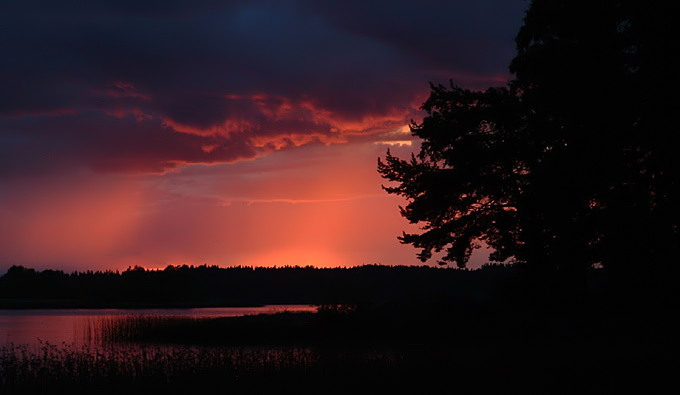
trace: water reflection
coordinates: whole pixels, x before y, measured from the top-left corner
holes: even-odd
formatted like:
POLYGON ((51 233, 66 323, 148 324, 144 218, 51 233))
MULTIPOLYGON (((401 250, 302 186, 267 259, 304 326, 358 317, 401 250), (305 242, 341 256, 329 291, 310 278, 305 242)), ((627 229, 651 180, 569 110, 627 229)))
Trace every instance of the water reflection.
POLYGON ((308 305, 268 305, 259 307, 231 307, 209 308, 171 309, 44 309, 18 310, 0 310, 0 345, 11 343, 35 345, 41 342, 57 343, 89 344, 98 340, 95 331, 99 322, 130 316, 167 316, 200 318, 241 316, 245 315, 274 313, 283 311, 298 312, 315 312, 316 307, 308 305))

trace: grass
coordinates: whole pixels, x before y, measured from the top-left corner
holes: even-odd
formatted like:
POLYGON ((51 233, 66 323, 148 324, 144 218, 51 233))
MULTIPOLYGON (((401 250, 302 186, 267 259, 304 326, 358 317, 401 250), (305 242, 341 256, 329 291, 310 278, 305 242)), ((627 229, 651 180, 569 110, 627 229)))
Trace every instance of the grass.
POLYGON ((657 393, 665 386, 677 386, 674 380, 678 362, 674 349, 676 333, 670 324, 671 314, 667 307, 642 304, 633 309, 631 305, 609 306, 592 302, 585 304, 573 304, 547 309, 502 304, 491 306, 448 305, 427 310, 420 306, 391 308, 321 308, 317 314, 291 313, 222 318, 147 316, 118 317, 94 322, 91 332, 97 341, 88 346, 42 344, 36 347, 13 345, 0 348, 0 394, 31 393, 175 394, 186 393, 211 394, 264 394, 453 393, 457 394, 478 393, 602 394, 624 392, 657 393))
POLYGON ((323 335, 316 330, 318 320, 314 313, 293 313, 283 312, 272 314, 262 314, 237 317, 204 318, 177 316, 135 315, 116 317, 109 317, 92 321, 90 331, 95 335, 94 340, 107 344, 123 342, 166 344, 189 344, 272 345, 298 343, 309 343, 318 340, 314 334, 323 335))
POLYGON ((345 393, 360 383, 367 388, 392 387, 390 383, 383 383, 381 378, 399 377, 393 373, 405 371, 404 358, 399 352, 370 350, 323 350, 301 347, 240 347, 136 346, 97 347, 87 346, 77 347, 63 343, 59 345, 44 343, 38 347, 11 345, 0 348, 0 393, 117 393, 266 393, 345 393))
MULTIPOLYGON (((296 394, 469 393, 604 394, 635 390, 639 393, 656 393, 666 385, 673 385, 677 364, 670 339, 648 337, 625 331, 609 334, 574 336, 572 330, 559 331, 549 336, 522 335, 515 331, 503 332, 501 327, 482 335, 445 328, 427 327, 431 335, 419 344, 411 342, 396 343, 358 342, 352 335, 343 341, 316 342, 281 345, 237 345, 238 338, 216 344, 192 345, 187 341, 216 320, 158 317, 147 319, 137 318, 120 320, 119 326, 103 326, 117 335, 128 335, 139 330, 161 330, 166 324, 177 325, 171 332, 192 327, 199 331, 182 338, 185 344, 112 341, 113 337, 103 344, 79 346, 63 343, 58 345, 43 343, 38 346, 10 345, 0 348, 0 394, 47 393, 96 394, 296 394), (436 330, 449 329, 451 334, 443 334, 436 330)), ((245 328, 258 320, 300 318, 293 315, 280 314, 267 317, 245 317, 232 321, 245 328)), ((234 336, 234 332, 224 332, 223 337, 234 336)))
POLYGON ((114 393, 133 391, 139 393, 158 392, 174 392, 181 389, 227 386, 236 390, 242 382, 255 371, 262 375, 288 370, 299 370, 313 362, 315 357, 308 349, 220 349, 177 347, 109 347, 105 348, 75 347, 65 344, 58 345, 44 344, 39 348, 11 345, 0 350, 0 376, 2 393, 36 393, 59 392, 63 390, 88 392, 92 391, 114 393))
POLYGON ((37 347, 10 345, 0 348, 0 394, 60 393, 85 394, 361 394, 437 393, 466 394, 471 393, 602 394, 633 390, 639 393, 655 393, 665 385, 673 384, 674 371, 667 360, 656 360, 661 354, 643 344, 594 345, 580 342, 541 343, 480 341, 460 339, 460 346, 373 347, 331 346, 302 347, 290 346, 238 347, 130 344, 111 346, 83 346, 43 344, 37 347))

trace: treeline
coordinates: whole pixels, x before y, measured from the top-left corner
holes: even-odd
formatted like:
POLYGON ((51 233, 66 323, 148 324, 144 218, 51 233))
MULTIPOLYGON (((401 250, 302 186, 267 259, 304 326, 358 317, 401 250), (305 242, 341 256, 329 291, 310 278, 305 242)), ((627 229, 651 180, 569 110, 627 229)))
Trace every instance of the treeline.
POLYGON ((471 271, 423 266, 386 266, 374 265, 346 268, 283 267, 279 268, 196 266, 168 266, 163 270, 146 270, 140 267, 129 268, 124 271, 91 271, 67 273, 56 270, 38 270, 13 265, 0 279, 0 308, 43 307, 133 307, 156 306, 227 306, 277 304, 348 304, 379 303, 396 300, 448 299, 455 298, 470 300, 487 298, 500 291, 514 276, 515 268, 504 266, 489 266, 479 270, 471 271))

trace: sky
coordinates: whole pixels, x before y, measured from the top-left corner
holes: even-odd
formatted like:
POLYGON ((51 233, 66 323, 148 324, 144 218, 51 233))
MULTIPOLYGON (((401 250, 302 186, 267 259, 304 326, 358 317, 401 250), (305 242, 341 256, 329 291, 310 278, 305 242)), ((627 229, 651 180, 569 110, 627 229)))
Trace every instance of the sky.
MULTIPOLYGON (((12 265, 69 270, 123 269, 133 265, 159 269, 169 264, 350 266, 375 263, 394 265, 419 264, 414 247, 401 245, 396 238, 404 231, 417 231, 418 226, 401 218, 398 207, 406 202, 383 192, 375 164, 388 148, 403 157, 418 149, 418 142, 409 134, 408 123, 423 117, 419 107, 429 94, 429 82, 456 84, 473 89, 504 85, 510 77, 507 67, 514 54, 514 38, 528 3, 522 0, 431 1, 266 1, 167 0, 137 1, 4 0, 0 6, 0 47, 2 51, 0 90, 0 272, 12 265)), ((472 267, 486 260, 483 249, 473 256, 472 267)))

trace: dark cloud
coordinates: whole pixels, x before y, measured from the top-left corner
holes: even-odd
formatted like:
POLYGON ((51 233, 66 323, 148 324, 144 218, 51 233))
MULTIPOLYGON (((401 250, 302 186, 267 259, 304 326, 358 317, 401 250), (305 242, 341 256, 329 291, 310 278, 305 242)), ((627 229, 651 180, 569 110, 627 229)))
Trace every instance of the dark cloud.
POLYGON ((91 112, 54 116, 49 115, 0 120, 0 127, 4 132, 0 136, 0 177, 35 171, 46 172, 57 172, 76 169, 84 164, 97 171, 162 172, 175 168, 179 163, 230 162, 256 157, 256 151, 239 135, 229 137, 213 136, 200 136, 175 132, 156 119, 140 119, 133 114, 113 116, 97 112, 91 112))
POLYGON ((411 58, 420 62, 423 66, 444 71, 457 71, 463 74, 503 74, 507 60, 514 54, 513 39, 526 4, 521 1, 478 0, 474 1, 428 1, 414 2, 353 0, 338 2, 324 2, 305 0, 305 7, 322 16, 342 30, 379 40, 401 50, 411 58))
POLYGON ((513 51, 512 40, 526 5, 522 0, 442 1, 397 2, 393 1, 144 1, 21 1, 4 1, 0 8, 3 18, 0 39, 3 56, 0 69, 3 79, 0 101, 0 174, 53 170, 83 166, 102 171, 163 171, 183 163, 234 162, 276 149, 319 141, 345 141, 353 136, 389 130, 409 120, 427 91, 427 81, 453 79, 474 88, 496 83, 503 78, 513 51))

